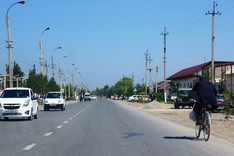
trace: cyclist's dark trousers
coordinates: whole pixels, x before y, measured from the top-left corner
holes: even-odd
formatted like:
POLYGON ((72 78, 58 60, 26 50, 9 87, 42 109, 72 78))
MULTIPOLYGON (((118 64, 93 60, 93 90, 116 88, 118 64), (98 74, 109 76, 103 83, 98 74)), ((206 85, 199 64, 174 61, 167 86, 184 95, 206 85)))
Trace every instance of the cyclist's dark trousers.
POLYGON ((197 103, 196 103, 193 109, 196 115, 196 119, 199 120, 201 119, 201 113, 202 115, 201 109, 202 111, 202 105, 201 105, 197 103))

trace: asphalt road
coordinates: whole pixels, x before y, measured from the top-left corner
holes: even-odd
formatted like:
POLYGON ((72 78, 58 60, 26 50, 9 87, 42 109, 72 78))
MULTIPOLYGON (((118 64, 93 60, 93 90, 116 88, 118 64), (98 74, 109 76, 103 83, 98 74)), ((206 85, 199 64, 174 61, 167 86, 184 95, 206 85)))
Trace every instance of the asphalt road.
POLYGON ((39 118, 31 121, 23 120, 16 120, 0 121, 0 155, 13 156, 62 156, 191 156, 216 156, 220 155, 230 156, 234 154, 234 145, 213 137, 207 142, 195 139, 195 135, 194 130, 178 125, 175 123, 139 111, 123 104, 118 104, 112 101, 101 99, 95 101, 69 104, 65 111, 53 110, 55 111, 40 111, 39 118))

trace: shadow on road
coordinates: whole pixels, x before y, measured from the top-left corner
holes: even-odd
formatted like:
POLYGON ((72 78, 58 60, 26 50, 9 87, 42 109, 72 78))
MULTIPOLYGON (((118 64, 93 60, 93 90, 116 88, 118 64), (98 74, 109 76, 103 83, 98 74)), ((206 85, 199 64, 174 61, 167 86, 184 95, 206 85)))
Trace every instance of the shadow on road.
POLYGON ((126 133, 122 133, 124 134, 123 138, 135 137, 136 136, 144 135, 144 133, 137 133, 133 132, 130 132, 126 133))
POLYGON ((195 137, 181 136, 164 136, 164 139, 172 139, 185 140, 193 140, 195 141, 200 140, 195 137))

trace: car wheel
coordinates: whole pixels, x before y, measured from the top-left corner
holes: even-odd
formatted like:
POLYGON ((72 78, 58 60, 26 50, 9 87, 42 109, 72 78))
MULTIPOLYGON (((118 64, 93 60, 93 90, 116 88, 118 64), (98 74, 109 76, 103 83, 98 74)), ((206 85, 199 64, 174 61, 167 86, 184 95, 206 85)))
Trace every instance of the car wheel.
POLYGON ((179 104, 175 103, 174 106, 175 109, 179 109, 180 108, 179 104))
POLYGON ((34 119, 38 119, 38 109, 37 107, 37 112, 34 116, 34 119))
POLYGON ((31 113, 29 117, 28 116, 28 120, 32 120, 33 116, 33 109, 31 109, 31 113))

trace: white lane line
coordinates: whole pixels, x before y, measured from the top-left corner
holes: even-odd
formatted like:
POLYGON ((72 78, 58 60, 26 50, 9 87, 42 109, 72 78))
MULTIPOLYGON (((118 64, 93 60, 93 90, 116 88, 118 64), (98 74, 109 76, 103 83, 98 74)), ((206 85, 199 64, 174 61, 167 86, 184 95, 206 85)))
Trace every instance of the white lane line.
POLYGON ((75 118, 77 116, 75 115, 72 117, 75 118))
POLYGON ((55 128, 59 129, 63 127, 62 125, 58 126, 55 128))
POLYGON ((32 143, 26 146, 21 150, 26 151, 27 151, 33 148, 36 144, 34 143, 32 143))
POLYGON ((43 135, 45 136, 49 136, 53 134, 53 132, 49 132, 45 134, 43 135))
POLYGON ((69 122, 67 121, 62 122, 65 123, 65 124, 69 122))
POLYGON ((72 120, 74 118, 69 118, 69 120, 72 120))

